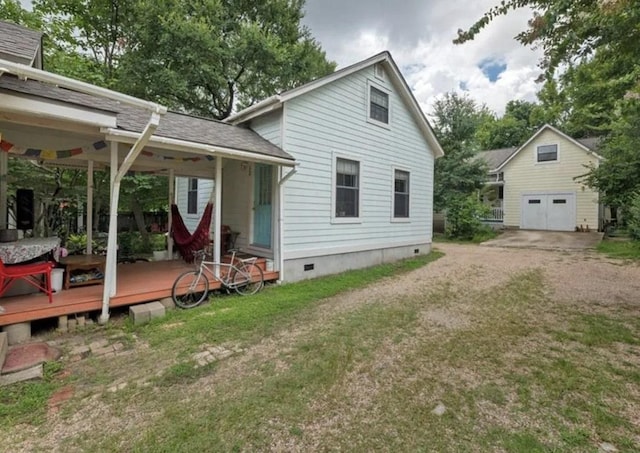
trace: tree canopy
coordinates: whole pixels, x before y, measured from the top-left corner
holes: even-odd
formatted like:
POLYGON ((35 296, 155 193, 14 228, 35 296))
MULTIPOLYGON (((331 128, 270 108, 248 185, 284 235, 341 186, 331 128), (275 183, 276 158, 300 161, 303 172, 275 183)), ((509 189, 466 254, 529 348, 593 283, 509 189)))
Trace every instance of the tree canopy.
POLYGON ((491 114, 485 106, 479 106, 469 96, 462 96, 455 93, 447 93, 444 97, 436 101, 432 114, 434 118, 434 131, 445 152, 444 156, 436 160, 434 182, 434 209, 438 211, 446 209, 454 198, 472 194, 483 186, 487 172, 486 166, 482 160, 474 158, 480 148, 476 138, 476 132, 478 128, 491 114))

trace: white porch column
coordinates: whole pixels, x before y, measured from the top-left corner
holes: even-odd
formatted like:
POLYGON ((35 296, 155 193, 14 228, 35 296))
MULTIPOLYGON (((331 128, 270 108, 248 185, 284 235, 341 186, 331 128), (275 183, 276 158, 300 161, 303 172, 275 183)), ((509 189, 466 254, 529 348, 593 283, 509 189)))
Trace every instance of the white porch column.
POLYGON ((86 254, 92 254, 93 224, 93 202, 94 180, 94 162, 90 160, 88 161, 87 176, 87 207, 86 230, 87 239, 86 254))
POLYGON ((135 160, 140 154, 159 125, 160 117, 158 113, 152 113, 150 118, 147 124, 137 140, 123 160, 122 165, 117 169, 118 157, 118 146, 117 142, 111 142, 111 176, 110 209, 109 225, 105 279, 104 285, 101 315, 98 320, 100 324, 105 324, 109 318, 109 308, 110 298, 114 296, 116 291, 117 240, 117 229, 118 207, 120 191, 120 182, 135 160))
MULTIPOLYGON (((216 174, 214 183, 215 193, 214 216, 214 261, 220 262, 221 258, 221 244, 220 242, 221 238, 222 196, 222 158, 218 155, 216 158, 216 174)), ((216 265, 215 272, 216 276, 220 276, 220 267, 216 265)))
POLYGON ((0 229, 7 229, 7 212, 8 206, 7 197, 7 193, 8 161, 8 153, 0 151, 0 229))
POLYGON ((172 221, 173 223, 171 206, 175 201, 175 169, 169 169, 169 183, 168 181, 169 193, 168 195, 169 201, 168 221, 167 226, 167 259, 173 259, 173 239, 171 234, 172 228, 172 221))

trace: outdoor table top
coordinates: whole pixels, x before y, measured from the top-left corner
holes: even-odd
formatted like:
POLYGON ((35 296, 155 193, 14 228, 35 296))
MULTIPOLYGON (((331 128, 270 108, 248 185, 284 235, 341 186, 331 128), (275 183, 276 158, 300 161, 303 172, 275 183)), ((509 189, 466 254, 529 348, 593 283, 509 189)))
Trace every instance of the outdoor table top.
POLYGON ((54 252, 54 259, 57 258, 60 242, 60 238, 56 237, 49 237, 45 238, 29 238, 21 239, 17 241, 0 243, 0 258, 4 264, 15 264, 31 260, 52 251, 54 252))

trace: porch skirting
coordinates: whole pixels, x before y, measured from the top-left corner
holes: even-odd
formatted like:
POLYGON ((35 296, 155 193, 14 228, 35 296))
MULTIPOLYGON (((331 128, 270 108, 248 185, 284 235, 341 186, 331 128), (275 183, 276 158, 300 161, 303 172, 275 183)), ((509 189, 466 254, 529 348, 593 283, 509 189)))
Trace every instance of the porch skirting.
POLYGON ((340 273, 348 270, 364 268, 412 257, 418 255, 428 254, 431 250, 432 243, 422 243, 397 247, 373 249, 369 250, 292 259, 285 259, 283 276, 285 282, 292 282, 334 274, 340 273))

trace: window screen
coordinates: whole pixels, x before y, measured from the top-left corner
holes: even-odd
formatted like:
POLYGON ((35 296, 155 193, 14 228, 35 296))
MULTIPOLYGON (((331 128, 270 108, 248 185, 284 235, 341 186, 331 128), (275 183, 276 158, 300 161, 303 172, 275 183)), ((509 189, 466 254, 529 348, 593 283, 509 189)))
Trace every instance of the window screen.
POLYGON ((408 171, 395 170, 394 179, 394 217, 399 218, 409 218, 409 181, 410 175, 408 171))
POLYGON ((537 162, 555 161, 558 159, 557 144, 551 145, 537 146, 537 162))
POLYGON ((381 90, 371 87, 370 90, 370 118, 383 123, 388 124, 389 122, 389 95, 381 90))
POLYGON ((359 217, 359 162, 340 158, 336 160, 336 217, 359 217))

